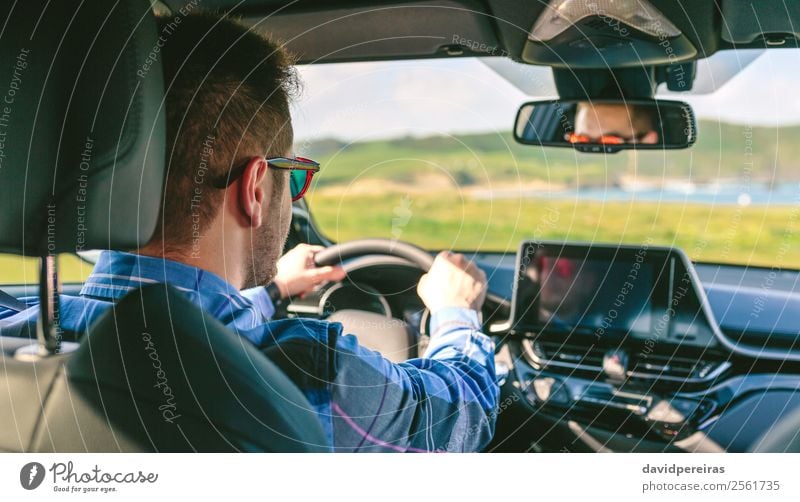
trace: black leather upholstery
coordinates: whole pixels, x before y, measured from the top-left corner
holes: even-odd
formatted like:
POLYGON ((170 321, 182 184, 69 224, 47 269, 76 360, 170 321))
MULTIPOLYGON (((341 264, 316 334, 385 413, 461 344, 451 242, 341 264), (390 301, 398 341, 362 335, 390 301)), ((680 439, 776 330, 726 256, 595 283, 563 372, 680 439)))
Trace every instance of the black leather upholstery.
MULTIPOLYGON (((4 377, 0 382, 0 451, 75 452, 128 452, 327 451, 327 441, 318 420, 305 398, 280 370, 246 340, 232 333, 209 315, 200 312, 184 295, 166 286, 155 284, 131 293, 94 324, 76 352, 27 363, 6 357, 4 377)), ((3 351, 11 350, 9 338, 2 338, 3 351)))
POLYGON ((23 2, 0 2, 0 16, 4 27, 0 34, 0 110, 0 198, 4 205, 0 217, 0 251, 39 256, 46 253, 97 248, 133 249, 150 237, 156 224, 164 174, 165 138, 163 104, 163 80, 159 63, 145 66, 159 36, 149 0, 126 0, 117 2, 102 0, 27 0, 23 2))

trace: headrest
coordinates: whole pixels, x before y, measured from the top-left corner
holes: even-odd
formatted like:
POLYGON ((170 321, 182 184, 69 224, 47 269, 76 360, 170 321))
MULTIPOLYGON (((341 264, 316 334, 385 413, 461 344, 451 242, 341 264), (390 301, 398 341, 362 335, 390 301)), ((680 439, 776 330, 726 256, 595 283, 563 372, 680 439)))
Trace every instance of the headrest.
POLYGON ((0 200, 4 201, 0 217, 0 251, 34 255, 95 249, 131 249, 143 244, 152 236, 158 216, 164 176, 165 134, 163 103, 164 86, 158 55, 161 41, 149 0, 58 0, 27 0, 23 2, 1 2, 0 14, 4 27, 0 32, 0 200))

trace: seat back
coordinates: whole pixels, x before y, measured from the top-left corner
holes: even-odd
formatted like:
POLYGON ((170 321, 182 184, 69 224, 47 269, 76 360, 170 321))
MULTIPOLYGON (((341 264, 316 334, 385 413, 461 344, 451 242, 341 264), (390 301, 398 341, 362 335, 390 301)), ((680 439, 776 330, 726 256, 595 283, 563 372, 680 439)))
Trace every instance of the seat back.
POLYGON ((79 348, 72 353, 30 362, 7 359, 5 372, 0 377, 0 430, 0 451, 73 452, 285 452, 328 451, 328 443, 315 412, 297 387, 266 357, 247 340, 235 334, 190 302, 183 294, 166 285, 154 284, 129 294, 93 324, 79 348))

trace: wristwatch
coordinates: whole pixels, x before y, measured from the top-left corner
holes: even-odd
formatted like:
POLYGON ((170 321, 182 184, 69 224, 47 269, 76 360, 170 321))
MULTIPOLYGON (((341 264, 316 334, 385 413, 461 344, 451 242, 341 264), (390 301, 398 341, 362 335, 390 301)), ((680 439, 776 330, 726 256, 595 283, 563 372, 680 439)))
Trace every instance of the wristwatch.
POLYGON ((280 290, 278 286, 273 282, 266 286, 266 291, 270 299, 275 306, 279 305, 282 301, 282 295, 280 290))

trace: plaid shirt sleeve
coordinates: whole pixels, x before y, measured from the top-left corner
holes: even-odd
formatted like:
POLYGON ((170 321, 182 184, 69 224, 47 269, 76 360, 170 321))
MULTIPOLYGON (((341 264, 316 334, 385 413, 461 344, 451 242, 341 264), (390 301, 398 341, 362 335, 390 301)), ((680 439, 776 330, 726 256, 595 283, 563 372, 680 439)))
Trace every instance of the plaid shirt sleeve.
POLYGON ((499 390, 495 380, 494 345, 490 338, 481 333, 477 313, 468 309, 448 308, 434 314, 431 321, 431 341, 424 356, 398 364, 386 360, 380 354, 359 346, 354 335, 340 336, 336 342, 335 377, 332 388, 331 410, 334 442, 337 451, 480 451, 492 438, 499 390))

